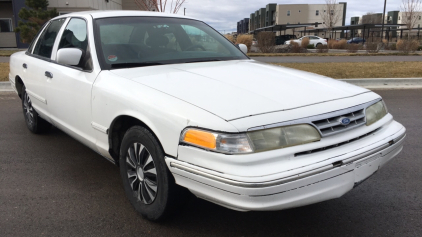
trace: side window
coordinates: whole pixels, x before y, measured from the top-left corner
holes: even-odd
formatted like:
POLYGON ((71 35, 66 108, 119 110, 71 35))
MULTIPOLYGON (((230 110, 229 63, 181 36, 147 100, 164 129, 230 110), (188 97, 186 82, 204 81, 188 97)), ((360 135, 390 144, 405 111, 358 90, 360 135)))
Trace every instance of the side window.
POLYGON ((56 40, 57 35, 66 19, 62 18, 57 20, 52 21, 48 27, 44 31, 39 38, 38 42, 35 46, 33 53, 34 55, 38 55, 42 57, 50 58, 55 40, 56 40))
POLYGON ((77 48, 81 49, 86 52, 88 44, 87 29, 87 25, 86 21, 78 18, 72 18, 69 22, 64 31, 60 40, 60 41, 58 49, 65 48, 77 48))

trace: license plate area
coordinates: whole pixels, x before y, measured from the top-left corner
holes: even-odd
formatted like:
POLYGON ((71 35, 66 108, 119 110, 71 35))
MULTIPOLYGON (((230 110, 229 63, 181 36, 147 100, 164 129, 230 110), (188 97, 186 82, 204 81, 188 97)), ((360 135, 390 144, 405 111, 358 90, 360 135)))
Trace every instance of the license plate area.
POLYGON ((354 171, 355 177, 355 187, 377 172, 379 168, 380 164, 381 153, 379 153, 370 156, 362 160, 355 162, 355 167, 354 171))

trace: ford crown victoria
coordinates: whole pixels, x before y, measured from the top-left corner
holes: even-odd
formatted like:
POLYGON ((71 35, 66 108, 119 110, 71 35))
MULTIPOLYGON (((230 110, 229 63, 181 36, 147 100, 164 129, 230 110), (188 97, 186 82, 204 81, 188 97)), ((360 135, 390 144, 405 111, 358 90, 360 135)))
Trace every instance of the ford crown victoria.
POLYGON ((177 15, 135 11, 97 11, 67 14, 51 19, 40 31, 26 52, 19 52, 11 55, 9 80, 22 100, 23 113, 27 127, 35 134, 46 132, 54 125, 119 167, 126 195, 136 211, 149 220, 161 220, 174 211, 190 192, 198 197, 228 208, 241 211, 272 211, 306 205, 340 197, 373 174, 402 150, 405 128, 393 119, 381 97, 369 90, 325 77, 296 70, 259 63, 247 57, 245 45, 234 45, 220 34, 202 21, 177 15))

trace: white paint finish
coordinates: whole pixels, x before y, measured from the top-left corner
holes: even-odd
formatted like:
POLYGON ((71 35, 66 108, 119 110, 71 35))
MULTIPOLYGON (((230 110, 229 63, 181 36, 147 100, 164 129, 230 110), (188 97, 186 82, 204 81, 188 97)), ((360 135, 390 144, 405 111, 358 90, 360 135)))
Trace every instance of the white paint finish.
POLYGON ((393 136, 401 131, 404 132, 402 125, 392 121, 392 116, 387 116, 373 127, 360 127, 343 134, 339 134, 324 138, 317 142, 281 149, 258 153, 242 155, 228 155, 216 153, 212 153, 201 149, 187 146, 179 146, 178 160, 197 166, 213 170, 222 174, 229 179, 252 182, 263 182, 287 177, 299 173, 305 172, 331 164, 337 161, 342 160, 342 156, 350 156, 359 154, 387 143, 393 139, 393 136), (373 135, 343 146, 312 154, 303 156, 295 157, 294 154, 329 146, 356 138, 372 131, 383 124, 385 127, 373 135))
POLYGON ((13 75, 13 77, 19 76, 23 82, 30 92, 30 96, 33 107, 41 114, 47 114, 47 100, 45 86, 46 81, 45 72, 45 61, 37 58, 26 55, 24 51, 22 51, 12 55, 10 59, 13 75), (27 69, 23 68, 23 64, 27 64, 27 69))
POLYGON ((309 44, 315 46, 313 47, 317 47, 319 45, 326 45, 328 44, 326 40, 317 36, 305 36, 296 40, 292 40, 288 41, 285 42, 286 45, 289 45, 292 41, 298 43, 300 45, 302 41, 304 38, 308 38, 309 40, 309 44))
POLYGON ((96 130, 101 132, 105 134, 108 134, 108 128, 100 125, 94 122, 91 123, 91 124, 94 129, 96 129, 96 130))
POLYGON ((305 118, 318 115, 340 110, 369 102, 380 98, 380 96, 375 93, 367 91, 367 93, 359 94, 359 95, 332 101, 315 105, 298 108, 296 109, 263 114, 255 116, 246 117, 241 119, 230 121, 239 131, 247 131, 249 128, 256 127, 256 125, 260 126, 267 125, 294 120, 298 118, 305 118))
POLYGON ((374 167, 380 167, 393 158, 401 151, 403 144, 401 142, 391 147, 396 150, 386 149, 381 152, 383 156, 371 163, 364 165, 357 173, 356 164, 368 158, 363 158, 352 163, 325 172, 284 184, 262 188, 246 188, 230 185, 177 169, 170 166, 170 162, 175 162, 175 160, 170 158, 166 158, 167 165, 173 174, 178 184, 188 188, 192 192, 199 197, 236 210, 249 211, 253 210, 258 211, 270 211, 279 210, 306 205, 340 197, 352 189, 356 181, 362 180, 367 178, 374 174, 374 167))
MULTIPOLYGON (((233 126, 221 119, 203 110, 178 99, 137 82, 116 76, 115 74, 107 71, 102 71, 96 81, 92 92, 93 104, 93 121, 105 127, 109 128, 114 119, 123 115, 134 117, 144 122, 156 135, 159 139, 166 153, 173 156, 177 156, 177 151, 181 132, 185 127, 190 126, 206 127, 210 129, 219 130, 230 132, 238 132, 233 126)), ((101 150, 108 150, 108 136, 98 137, 101 150)), ((145 71, 139 73, 147 74, 151 67, 144 67, 145 71)), ((113 72, 126 70, 121 70, 113 70, 113 72)))
POLYGON ((57 51, 57 61, 59 64, 75 66, 78 65, 81 59, 82 54, 82 50, 75 48, 63 48, 57 51))
MULTIPOLYGON (((351 158, 387 143, 405 132, 404 128, 389 115, 370 126, 365 126, 324 138, 318 142, 277 150, 245 155, 224 155, 186 146, 179 146, 179 139, 183 129, 190 126, 235 133, 253 127, 312 116, 343 109, 374 100, 380 97, 365 89, 306 72, 258 63, 252 60, 165 65, 108 71, 100 69, 93 39, 89 41, 93 63, 93 70, 88 72, 18 53, 12 55, 10 77, 13 83, 16 76, 20 76, 34 97, 34 108, 42 115, 61 129, 110 160, 107 129, 111 132, 112 121, 121 116, 130 116, 144 122, 158 138, 166 154, 177 158, 171 160, 230 179, 248 182, 264 182, 296 175, 329 165, 337 161, 351 158), (374 134, 349 144, 306 156, 294 157, 295 153, 328 146, 352 139, 372 131, 379 127, 383 127, 374 134), (46 78, 44 74, 47 70, 54 75, 53 79, 46 78), (37 102, 36 97, 45 98, 48 103, 37 102), (21 68, 24 62, 28 64, 28 69, 21 68)), ((230 187, 170 168, 179 184, 187 187, 198 196, 232 208, 244 210, 275 210, 308 204, 338 197, 350 190, 356 177, 351 166, 345 166, 317 176, 313 176, 280 186, 259 190, 250 190, 230 187), (255 199, 249 196, 255 194, 275 194, 255 199), (228 192, 237 192, 242 195, 234 195, 228 192)), ((95 17, 130 16, 168 16, 160 13, 103 11, 104 12, 72 13, 65 17, 79 16, 87 19, 89 39, 94 38, 91 14, 95 17)), ((376 160, 364 165, 384 164, 400 151, 380 152, 386 159, 376 160)), ((363 169, 356 180, 366 178, 374 169, 363 169)), ((52 60, 57 57, 57 47, 53 47, 52 60)))
POLYGON ((136 81, 195 105, 226 120, 230 120, 253 115, 290 109, 352 96, 368 91, 365 89, 324 77, 292 69, 264 64, 249 60, 241 61, 211 62, 207 63, 185 64, 170 65, 166 67, 156 67, 149 70, 148 77, 144 76, 144 68, 137 68, 125 70, 113 70, 116 74, 136 81))
POLYGON ((47 104, 47 100, 44 98, 39 96, 30 90, 28 89, 26 89, 27 94, 32 98, 34 98, 39 101, 45 104, 47 104))
POLYGON ((249 53, 248 52, 247 46, 244 44, 239 44, 239 47, 241 51, 245 54, 249 53))

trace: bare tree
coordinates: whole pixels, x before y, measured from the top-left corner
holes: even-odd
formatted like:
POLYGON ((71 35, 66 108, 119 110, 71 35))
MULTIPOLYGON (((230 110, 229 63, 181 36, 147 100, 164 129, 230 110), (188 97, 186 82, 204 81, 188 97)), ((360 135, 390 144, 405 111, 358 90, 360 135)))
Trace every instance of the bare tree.
POLYGON ((416 23, 419 19, 419 18, 422 14, 421 9, 421 2, 422 0, 402 0, 401 13, 402 11, 402 23, 405 24, 409 32, 408 34, 408 38, 410 41, 410 36, 411 30, 415 27, 416 23))
POLYGON ((339 21, 341 17, 342 16, 340 11, 339 10, 339 6, 337 2, 337 0, 325 0, 326 3, 322 12, 321 17, 326 27, 331 33, 330 38, 331 38, 332 33, 333 29, 339 21))
POLYGON ((170 13, 174 13, 174 14, 178 13, 178 12, 183 4, 184 4, 186 0, 171 0, 171 3, 170 0, 134 0, 135 4, 142 10, 165 12, 167 11, 165 10, 169 10, 170 13), (166 8, 169 7, 170 7, 171 8, 166 8))

